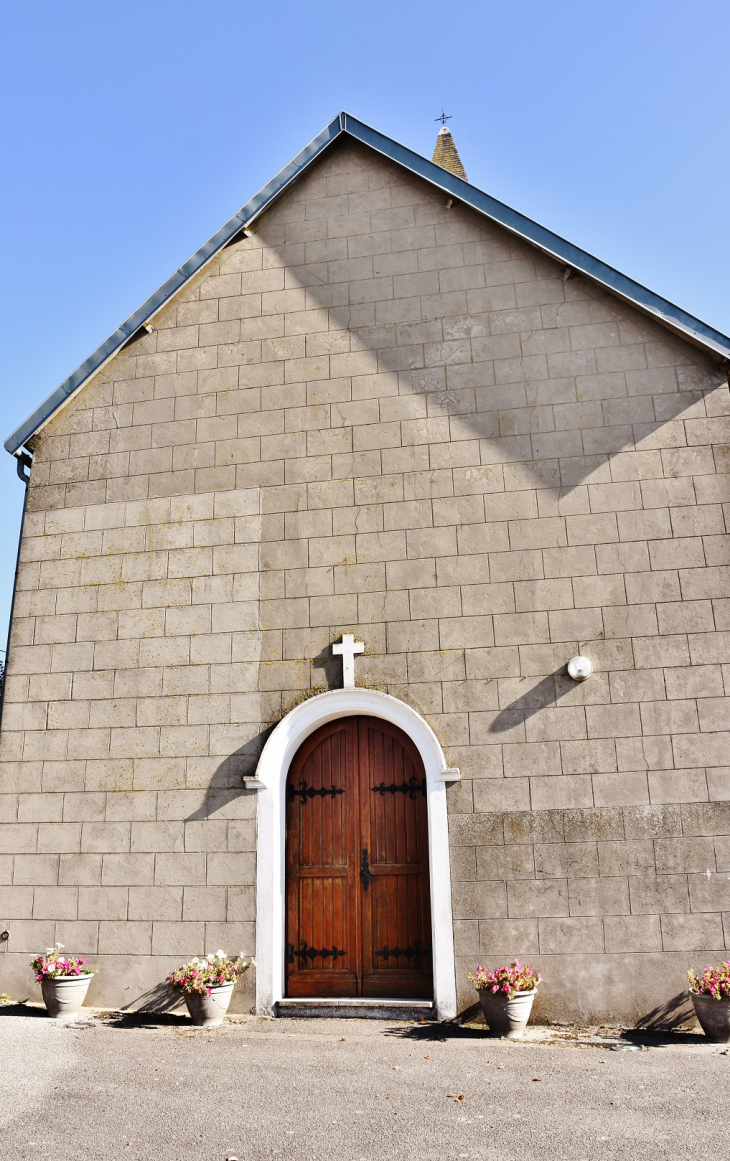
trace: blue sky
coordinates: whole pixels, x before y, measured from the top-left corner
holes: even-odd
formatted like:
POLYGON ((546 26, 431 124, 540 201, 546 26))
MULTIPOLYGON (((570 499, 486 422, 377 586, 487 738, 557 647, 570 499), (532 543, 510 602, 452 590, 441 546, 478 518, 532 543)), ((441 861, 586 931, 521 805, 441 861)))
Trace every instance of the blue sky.
MULTIPOLYGON (((510 3, 416 0, 343 4, 282 0, 259 8, 225 0, 161 0, 30 2, 4 9, 5 60, 0 85, 5 180, 0 186, 0 229, 2 233, 0 435, 8 433, 192 252, 343 108, 415 150, 431 156, 442 105, 471 181, 727 333, 730 329, 730 268, 727 46, 730 36, 730 7, 722 0, 612 0, 611 4, 569 0, 514 0, 510 3)), ((0 644, 4 645, 23 492, 9 455, 0 455, 0 644)))

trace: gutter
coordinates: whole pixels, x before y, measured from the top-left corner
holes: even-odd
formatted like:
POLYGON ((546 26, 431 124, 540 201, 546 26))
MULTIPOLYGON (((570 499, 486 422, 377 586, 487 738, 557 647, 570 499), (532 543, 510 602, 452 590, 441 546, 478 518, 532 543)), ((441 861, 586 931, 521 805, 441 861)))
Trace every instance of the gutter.
POLYGON ((28 495, 28 487, 30 480, 30 472, 32 465, 32 459, 30 455, 22 451, 16 454, 16 469, 18 477, 24 484, 24 494, 19 533, 8 627, 2 685, 0 689, 0 729, 1 731, 10 649, 10 643, 17 587, 21 548, 28 495))

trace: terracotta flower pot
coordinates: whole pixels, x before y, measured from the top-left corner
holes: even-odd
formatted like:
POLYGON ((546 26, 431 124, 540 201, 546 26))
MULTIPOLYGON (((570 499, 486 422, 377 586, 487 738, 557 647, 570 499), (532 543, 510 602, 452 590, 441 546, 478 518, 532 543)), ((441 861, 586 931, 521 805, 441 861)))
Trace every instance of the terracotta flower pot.
POLYGON ((83 1004, 92 978, 92 973, 76 975, 51 977, 45 976, 41 982, 41 988, 43 1000, 49 1015, 56 1019, 72 1018, 79 1011, 83 1004))
POLYGON ((503 993, 496 993, 481 988, 478 993, 486 1024, 493 1035, 513 1039, 520 1039, 529 1020, 536 989, 518 993, 511 999, 503 993))
POLYGON ((717 1000, 709 995, 690 992, 697 1018, 707 1039, 715 1043, 730 1044, 730 998, 717 1000))
POLYGON ((207 1028, 220 1025, 227 1012, 230 1002, 234 985, 233 981, 211 988, 210 994, 191 992, 183 993, 189 1013, 194 1024, 200 1027, 207 1028))

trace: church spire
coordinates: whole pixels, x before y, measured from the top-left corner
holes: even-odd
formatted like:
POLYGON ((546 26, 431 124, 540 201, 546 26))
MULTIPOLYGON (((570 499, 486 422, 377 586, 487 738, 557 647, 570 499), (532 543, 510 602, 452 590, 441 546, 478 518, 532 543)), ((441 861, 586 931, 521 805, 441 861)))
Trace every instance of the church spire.
POLYGON ((446 124, 447 119, 452 119, 443 112, 436 120, 443 122, 438 134, 432 158, 432 161, 463 180, 468 181, 467 175, 465 171, 451 133, 446 124))

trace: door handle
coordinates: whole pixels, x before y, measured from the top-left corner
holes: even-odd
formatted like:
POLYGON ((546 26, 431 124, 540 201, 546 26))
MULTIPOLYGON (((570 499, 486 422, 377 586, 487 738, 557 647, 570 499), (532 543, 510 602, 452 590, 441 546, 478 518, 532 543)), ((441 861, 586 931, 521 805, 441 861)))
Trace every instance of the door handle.
POLYGON ((370 883, 374 882, 375 878, 370 869, 368 859, 368 852, 367 848, 363 848, 361 862, 360 874, 362 885, 364 890, 367 891, 370 883))

